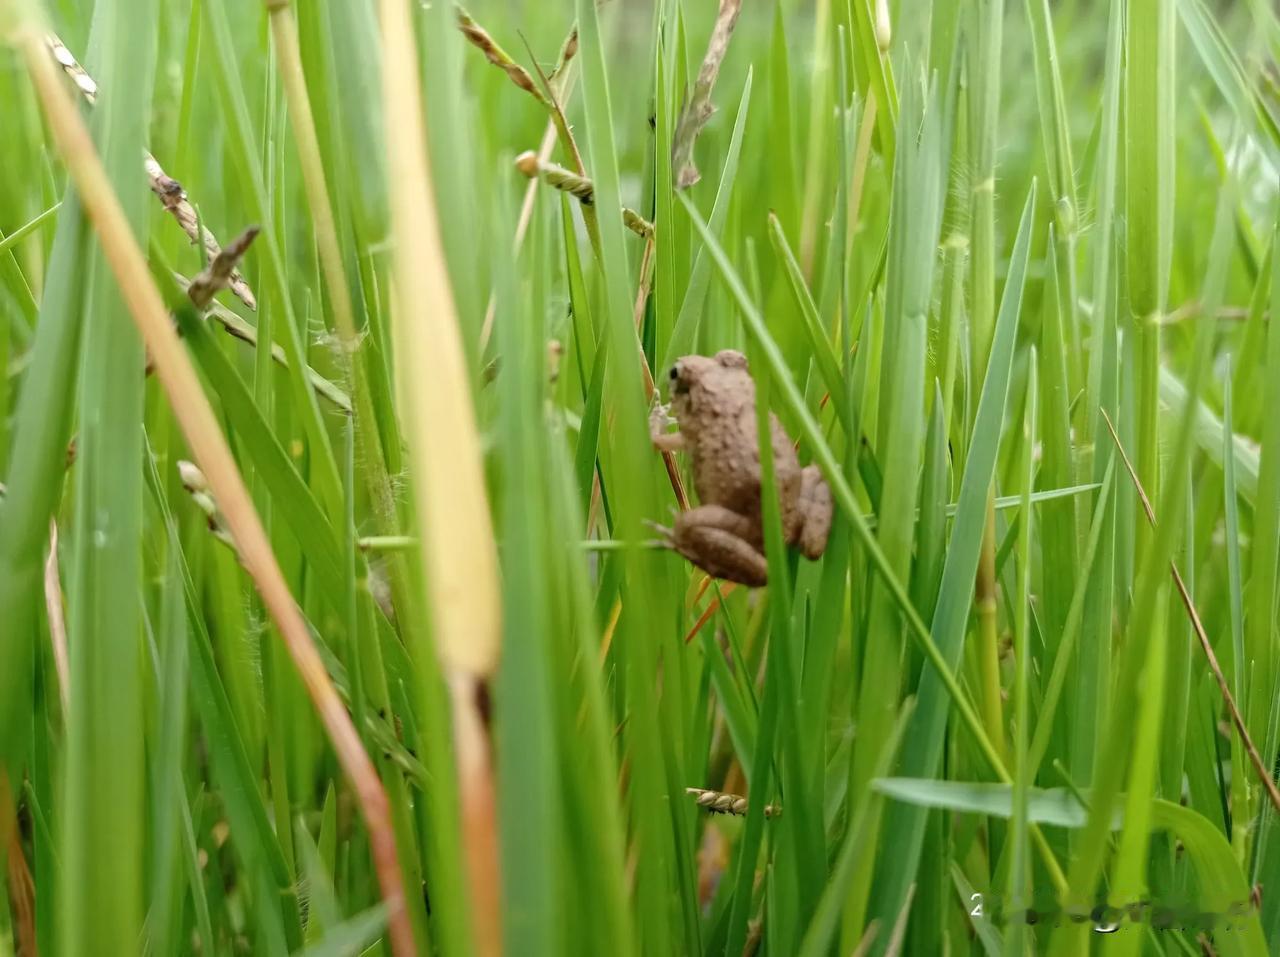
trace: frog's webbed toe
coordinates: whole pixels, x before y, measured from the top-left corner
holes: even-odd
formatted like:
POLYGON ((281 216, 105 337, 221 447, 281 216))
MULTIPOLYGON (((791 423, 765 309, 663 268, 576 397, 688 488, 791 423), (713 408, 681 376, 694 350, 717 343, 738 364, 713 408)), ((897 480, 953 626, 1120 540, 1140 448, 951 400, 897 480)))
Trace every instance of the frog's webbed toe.
POLYGON ((670 543, 680 554, 712 576, 752 587, 764 586, 767 581, 767 563, 764 556, 745 536, 750 534, 750 524, 744 517, 720 506, 710 505, 693 509, 677 516, 670 543))
POLYGON ((823 554, 827 543, 833 514, 833 507, 830 489, 816 465, 810 465, 801 471, 799 510, 804 517, 796 543, 807 559, 816 560, 823 554))

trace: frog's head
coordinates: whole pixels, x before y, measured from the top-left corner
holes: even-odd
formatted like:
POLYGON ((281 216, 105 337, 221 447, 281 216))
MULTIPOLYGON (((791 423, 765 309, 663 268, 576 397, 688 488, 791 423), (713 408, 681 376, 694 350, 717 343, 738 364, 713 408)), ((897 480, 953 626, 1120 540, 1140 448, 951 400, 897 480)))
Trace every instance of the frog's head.
POLYGON ((678 359, 669 372, 669 387, 674 410, 681 421, 698 414, 699 410, 722 405, 722 398, 727 394, 743 391, 752 387, 745 355, 734 350, 723 350, 712 356, 690 355, 678 359))

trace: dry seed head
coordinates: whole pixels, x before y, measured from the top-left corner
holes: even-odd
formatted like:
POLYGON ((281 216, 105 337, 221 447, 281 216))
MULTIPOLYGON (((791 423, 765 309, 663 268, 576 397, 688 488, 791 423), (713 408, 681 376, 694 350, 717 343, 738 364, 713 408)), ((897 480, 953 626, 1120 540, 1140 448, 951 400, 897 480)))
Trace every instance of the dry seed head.
POLYGON ((179 460, 177 464, 180 479, 185 489, 193 493, 207 491, 208 485, 203 472, 193 462, 186 460, 179 460))
POLYGON ((540 176, 546 184, 562 191, 568 192, 576 197, 585 205, 592 205, 594 198, 594 184, 590 179, 551 162, 542 162, 534 152, 526 151, 518 156, 515 161, 516 168, 527 177, 540 176))
POLYGON ((166 209, 172 213, 182 201, 186 199, 186 193, 180 182, 166 174, 155 158, 150 153, 144 153, 144 168, 148 177, 150 188, 161 200, 166 209))
POLYGON ((579 35, 577 27, 575 26, 566 40, 560 56, 561 64, 566 63, 570 60, 577 54, 579 43, 579 35))
POLYGON ((205 309, 219 290, 231 284, 237 274, 236 265, 243 256, 254 239, 259 233, 259 226, 250 226, 218 252, 206 268, 192 280, 187 289, 188 297, 198 309, 205 309))
POLYGON ((575 25, 563 43, 556 66, 548 78, 549 83, 560 77, 570 62, 576 55, 578 51, 579 39, 577 26, 575 25))
POLYGON ((56 61, 63 70, 72 80, 80 91, 90 103, 95 102, 98 91, 96 83, 87 73, 67 48, 55 34, 46 34, 46 43, 56 61))
POLYGON ((706 54, 699 70, 692 94, 679 115, 674 133, 671 156, 676 189, 685 189, 699 181, 700 175, 693 158, 695 141, 715 110, 711 97, 721 64, 724 58, 741 10, 742 0, 720 0, 719 9, 706 54))
POLYGON ((152 188, 160 198, 165 208, 171 211, 186 197, 185 191, 178 181, 170 177, 163 175, 152 180, 152 188))
POLYGON ((51 37, 49 41, 53 54, 58 63, 65 68, 70 68, 78 65, 68 49, 55 39, 51 37))
MULTIPOLYGON (((185 232, 193 244, 203 244, 210 260, 216 258, 221 248, 208 228, 201 230, 194 207, 188 202, 185 191, 178 181, 167 175, 154 156, 144 150, 144 167, 152 190, 185 232)), ((62 41, 55 34, 45 34, 45 43, 54 59, 91 104, 95 103, 98 90, 96 83, 81 66, 62 41)), ((249 309, 256 309, 256 298, 242 275, 233 269, 226 284, 249 309)))
POLYGON ((624 207, 622 211, 624 223, 628 229, 645 239, 652 237, 654 232, 654 224, 644 219, 641 215, 631 208, 624 207))
POLYGON ((515 160, 515 166, 522 174, 529 178, 533 178, 538 175, 539 167, 539 160, 536 152, 531 150, 521 153, 515 160))
POLYGON ((222 250, 221 258, 234 262, 243 257, 249 247, 260 232, 260 227, 256 225, 249 225, 222 250))
POLYGON ((220 527, 216 519, 217 513, 217 506, 213 499, 207 492, 199 491, 192 491, 191 496, 192 500, 197 506, 207 516, 209 528, 215 530, 220 527))
MULTIPOLYGON (((738 795, 706 789, 686 787, 686 793, 695 797, 695 803, 713 813, 723 813, 738 816, 746 816, 749 806, 747 798, 738 795)), ((780 815, 780 809, 771 804, 764 807, 764 814, 767 819, 780 815)))
POLYGON ((489 63, 504 71, 516 86, 532 95, 541 102, 546 103, 544 96, 534 83, 528 72, 511 58, 496 42, 488 32, 474 20, 466 10, 457 5, 456 14, 459 28, 468 42, 481 51, 489 63))

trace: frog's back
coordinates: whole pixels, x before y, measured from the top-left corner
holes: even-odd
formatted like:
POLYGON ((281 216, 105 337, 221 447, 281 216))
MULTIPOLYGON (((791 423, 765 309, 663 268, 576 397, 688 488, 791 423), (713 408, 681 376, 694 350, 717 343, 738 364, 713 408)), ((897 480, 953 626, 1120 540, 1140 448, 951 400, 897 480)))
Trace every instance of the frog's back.
POLYGON ((725 408, 715 421, 701 429, 691 451, 695 487, 700 503, 720 505, 744 515, 758 515, 760 495, 760 464, 754 403, 745 396, 743 401, 734 402, 730 408, 725 408))

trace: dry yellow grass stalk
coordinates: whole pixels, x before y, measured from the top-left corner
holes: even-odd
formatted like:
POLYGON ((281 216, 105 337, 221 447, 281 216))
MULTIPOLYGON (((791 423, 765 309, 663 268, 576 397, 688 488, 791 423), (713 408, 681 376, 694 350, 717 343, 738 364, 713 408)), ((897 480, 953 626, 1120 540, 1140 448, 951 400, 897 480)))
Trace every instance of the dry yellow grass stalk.
POLYGON ((32 24, 24 22, 16 27, 11 39, 22 53, 52 133, 127 306, 136 323, 175 416, 219 506, 245 566, 280 633, 319 714, 337 756, 353 786, 367 826, 375 867, 387 910, 393 949, 402 957, 415 952, 403 902, 403 891, 386 794, 345 708, 324 667, 275 558, 262 525, 189 358, 174 329, 162 299, 85 126, 64 89, 32 24))
POLYGON ((485 956, 501 953, 498 865, 491 760, 474 690, 497 665, 501 624, 496 547, 485 490, 482 457, 456 309, 447 272, 434 196, 423 116, 414 25, 408 0, 381 0, 383 90, 387 128, 388 172, 398 194, 392 206, 393 264, 393 306, 399 397, 412 470, 412 481, 434 637, 452 700, 453 729, 475 950, 485 956))
POLYGON ((427 529, 422 538, 438 647, 445 669, 488 677, 497 665, 500 625, 496 549, 484 481, 481 450, 454 301, 447 273, 430 177, 409 12, 402 0, 383 0, 385 86, 390 181, 397 186, 398 201, 393 204, 394 296, 400 399, 414 466, 413 480, 418 516, 427 529))

